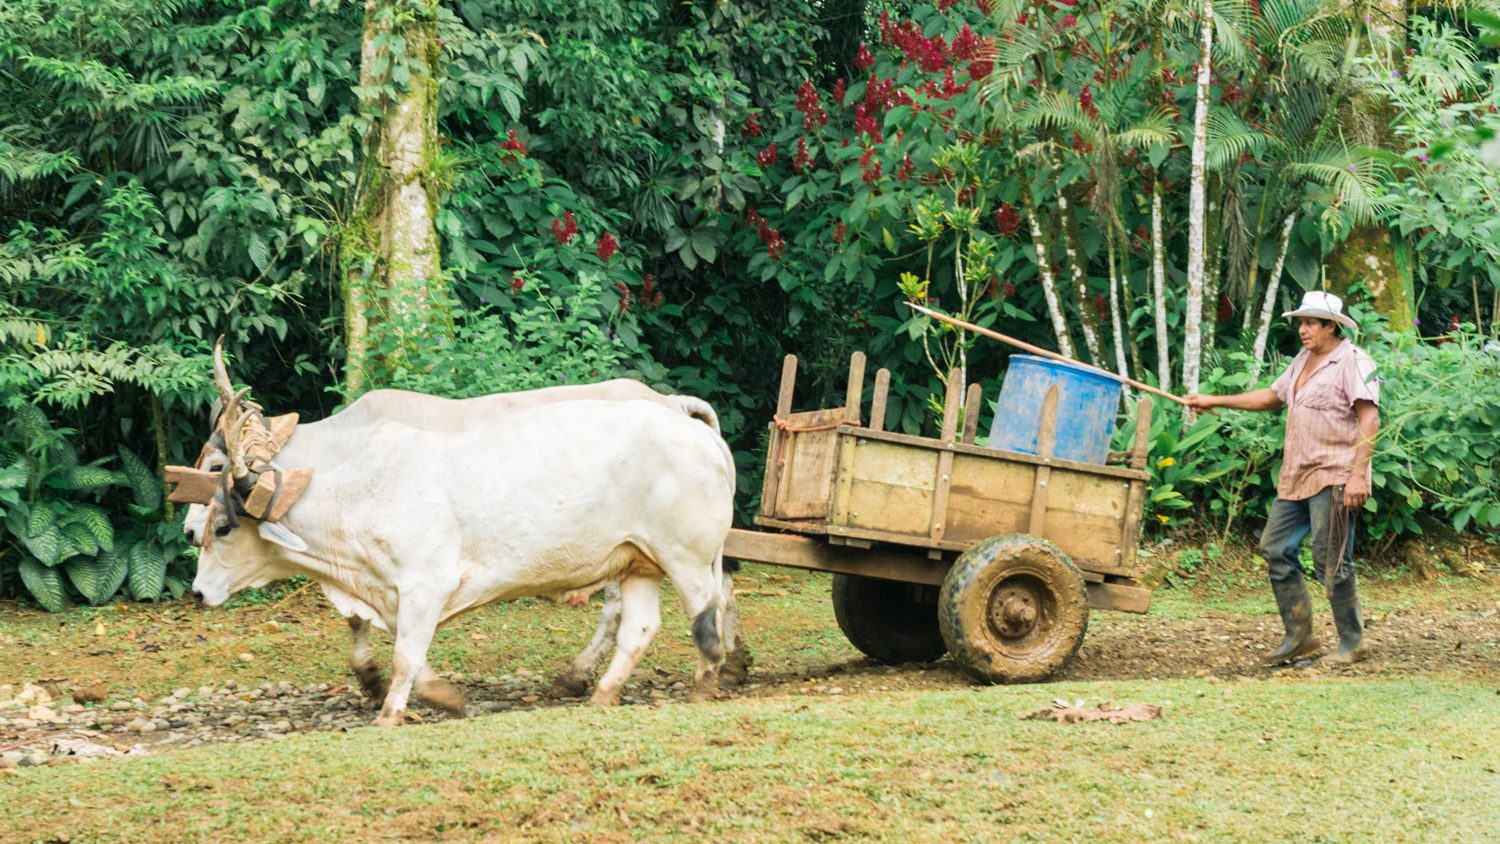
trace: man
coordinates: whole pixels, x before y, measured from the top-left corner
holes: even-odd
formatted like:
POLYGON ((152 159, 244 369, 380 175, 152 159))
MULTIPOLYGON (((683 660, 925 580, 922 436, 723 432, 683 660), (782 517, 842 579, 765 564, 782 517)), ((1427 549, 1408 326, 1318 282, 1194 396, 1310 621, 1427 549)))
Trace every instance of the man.
POLYGON ((1260 541, 1260 552, 1267 560, 1271 583, 1286 632, 1285 640, 1263 661, 1274 666, 1320 653, 1322 646, 1312 629, 1312 612, 1299 558, 1301 542, 1311 534, 1315 574, 1326 587, 1340 643, 1330 662, 1349 665, 1367 658, 1353 562, 1354 514, 1368 500, 1371 488, 1371 454, 1379 424, 1379 392, 1374 360, 1342 336, 1341 328, 1355 328, 1338 297, 1323 291, 1306 292, 1299 308, 1282 315, 1296 319, 1303 349, 1270 388, 1223 396, 1200 394, 1186 398, 1194 409, 1224 408, 1267 411, 1288 407, 1284 453, 1277 494, 1260 541))

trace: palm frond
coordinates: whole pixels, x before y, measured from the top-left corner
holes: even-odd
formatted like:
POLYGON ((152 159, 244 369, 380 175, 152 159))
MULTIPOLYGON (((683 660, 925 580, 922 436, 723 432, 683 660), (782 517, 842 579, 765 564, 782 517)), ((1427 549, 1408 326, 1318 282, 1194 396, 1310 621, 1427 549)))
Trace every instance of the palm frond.
POLYGON ((1288 163, 1286 173, 1290 178, 1303 180, 1321 186, 1329 192, 1329 205, 1347 209, 1357 225, 1373 222, 1390 203, 1381 185, 1391 178, 1388 168, 1374 155, 1339 144, 1318 150, 1302 160, 1288 163))
POLYGON ((1050 92, 1025 104, 1014 115, 1015 126, 1025 129, 1048 129, 1060 132, 1076 132, 1086 141, 1093 143, 1097 134, 1097 127, 1093 119, 1088 115, 1074 98, 1062 92, 1050 92))
POLYGON ((1217 106, 1210 109, 1208 116, 1205 152, 1205 165, 1210 170, 1220 170, 1230 163, 1239 161, 1246 153, 1257 156, 1262 155, 1271 143, 1268 135, 1251 127, 1229 108, 1217 106))
POLYGON ((1163 106, 1159 106, 1149 114, 1140 119, 1133 125, 1115 134, 1114 138, 1117 145, 1123 149, 1142 149, 1162 144, 1171 144, 1177 137, 1174 126, 1174 120, 1170 112, 1163 106))

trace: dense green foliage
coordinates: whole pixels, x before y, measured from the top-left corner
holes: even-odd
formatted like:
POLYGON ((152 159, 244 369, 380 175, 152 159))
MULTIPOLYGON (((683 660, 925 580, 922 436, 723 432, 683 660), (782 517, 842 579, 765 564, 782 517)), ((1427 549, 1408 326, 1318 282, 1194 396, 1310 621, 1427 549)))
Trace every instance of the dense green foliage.
MULTIPOLYGON (((783 353, 800 355, 799 407, 840 395, 847 355, 858 348, 894 372, 888 425, 911 432, 927 429, 949 368, 992 384, 1009 350, 937 329, 902 305, 920 299, 1056 349, 1040 268, 1057 278, 1060 315, 1081 356, 1155 382, 1157 310, 1175 353, 1182 341, 1188 163, 1198 50, 1195 5, 1143 0, 1027 5, 1011 2, 550 3, 539 0, 464 1, 440 6, 443 70, 433 190, 456 333, 379 374, 378 383, 457 396, 632 374, 656 386, 703 396, 717 407, 751 491, 783 353), (1167 290, 1152 295, 1152 227, 1162 223, 1167 290)), ((361 246, 350 205, 370 123, 357 97, 363 5, 341 0, 14 0, 0 10, 0 234, 0 595, 29 592, 45 603, 107 600, 122 582, 140 599, 181 590, 187 572, 170 509, 139 471, 191 460, 206 433, 211 339, 223 333, 237 374, 267 407, 322 418, 339 404, 344 362, 339 269, 361 246)), ((1424 339, 1398 334, 1371 341, 1391 386, 1371 535, 1420 530, 1427 512, 1462 530, 1500 522, 1495 454, 1475 445, 1495 421, 1483 338, 1495 332, 1497 176, 1465 134, 1494 122, 1496 56, 1449 21, 1418 20, 1395 46, 1342 6, 1313 0, 1221 1, 1207 145, 1212 336, 1205 390, 1244 388, 1261 296, 1278 260, 1282 219, 1294 214, 1281 300, 1323 284, 1323 257, 1355 227, 1378 219, 1409 239, 1424 339), (1386 115, 1391 137, 1366 137, 1372 115, 1386 115), (1452 344, 1432 345, 1431 333, 1468 323, 1452 344)), ((1274 486, 1277 420, 1231 416, 1179 435, 1179 418, 1162 410, 1155 439, 1165 458, 1152 512, 1229 531, 1256 520, 1274 486)))

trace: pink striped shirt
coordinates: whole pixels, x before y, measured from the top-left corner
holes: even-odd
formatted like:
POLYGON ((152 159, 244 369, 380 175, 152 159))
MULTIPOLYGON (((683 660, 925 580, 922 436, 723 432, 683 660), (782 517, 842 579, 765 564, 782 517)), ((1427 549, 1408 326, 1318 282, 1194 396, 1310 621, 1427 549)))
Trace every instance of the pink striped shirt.
MULTIPOLYGON (((1371 357, 1345 338, 1320 364, 1297 391, 1295 386, 1312 354, 1304 349, 1273 384, 1272 389, 1288 408, 1284 452, 1277 493, 1279 498, 1298 501, 1310 498, 1327 486, 1345 484, 1350 476, 1361 436, 1354 408, 1357 399, 1379 404, 1379 385, 1374 376, 1376 365, 1371 357)), ((1367 481, 1371 478, 1371 469, 1368 463, 1365 468, 1367 481)))

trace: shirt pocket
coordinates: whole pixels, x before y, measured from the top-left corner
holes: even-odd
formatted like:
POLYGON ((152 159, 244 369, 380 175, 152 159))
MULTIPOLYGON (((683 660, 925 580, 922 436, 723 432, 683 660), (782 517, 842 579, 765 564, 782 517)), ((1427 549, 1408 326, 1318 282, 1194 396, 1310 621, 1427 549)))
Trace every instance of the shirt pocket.
POLYGON ((1343 411, 1348 409, 1349 403, 1341 386, 1334 378, 1324 376, 1332 374, 1319 373, 1307 382, 1297 397, 1297 405, 1307 409, 1325 411, 1343 411))

